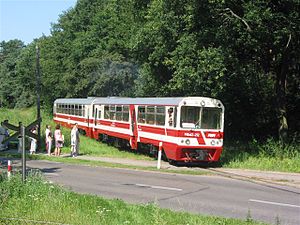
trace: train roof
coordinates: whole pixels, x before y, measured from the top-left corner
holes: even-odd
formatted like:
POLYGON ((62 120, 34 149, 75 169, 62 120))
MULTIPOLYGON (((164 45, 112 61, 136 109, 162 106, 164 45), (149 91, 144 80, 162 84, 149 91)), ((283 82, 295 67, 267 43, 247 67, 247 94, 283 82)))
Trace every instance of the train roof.
POLYGON ((109 97, 107 98, 103 98, 95 99, 94 104, 114 104, 118 105, 125 104, 146 105, 177 105, 181 102, 183 98, 179 97, 168 97, 162 98, 158 97, 140 98, 131 98, 113 97, 109 97))
POLYGON ((54 104, 78 104, 87 105, 92 104, 92 102, 97 98, 95 97, 89 97, 87 98, 64 98, 56 99, 54 102, 54 104))
POLYGON ((183 102, 184 101, 196 100, 197 101, 207 100, 211 100, 214 98, 202 97, 142 97, 138 98, 118 97, 90 97, 88 98, 69 98, 59 99, 55 100, 54 104, 58 103, 65 104, 82 104, 86 105, 93 104, 99 104, 104 105, 102 104, 123 105, 129 104, 140 105, 163 105, 176 106, 183 102))

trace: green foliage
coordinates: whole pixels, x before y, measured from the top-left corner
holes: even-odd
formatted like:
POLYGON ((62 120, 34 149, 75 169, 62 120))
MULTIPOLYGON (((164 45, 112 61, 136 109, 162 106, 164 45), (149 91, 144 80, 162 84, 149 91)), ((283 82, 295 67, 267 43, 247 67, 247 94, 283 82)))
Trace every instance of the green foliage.
POLYGON ((299 9, 299 1, 230 1, 214 0, 206 1, 184 0, 132 0, 118 1, 114 0, 102 1, 79 0, 75 7, 61 14, 57 23, 52 25, 51 36, 43 36, 26 46, 18 39, 1 43, 0 66, 0 103, 2 107, 23 107, 35 104, 35 45, 38 44, 41 50, 42 95, 41 100, 44 107, 50 109, 55 99, 65 97, 114 96, 204 96, 220 98, 225 105, 226 138, 245 140, 249 140, 253 137, 261 141, 270 136, 277 138, 281 129, 289 129, 291 137, 299 137, 300 117, 299 65, 300 58, 298 37, 300 36, 299 9))
POLYGON ((3 41, 0 44, 0 82, 1 86, 0 91, 0 105, 1 107, 5 106, 12 107, 14 106, 19 95, 19 91, 18 88, 21 88, 17 84, 17 73, 16 71, 17 63, 23 48, 24 48, 24 43, 19 40, 12 40, 7 42, 3 41))
POLYGON ((289 144, 283 144, 271 138, 264 142, 260 142, 254 139, 250 142, 246 143, 244 142, 226 143, 223 152, 221 156, 221 165, 224 167, 240 168, 247 169, 268 170, 272 171, 295 172, 300 172, 300 147, 298 142, 292 142, 289 144))

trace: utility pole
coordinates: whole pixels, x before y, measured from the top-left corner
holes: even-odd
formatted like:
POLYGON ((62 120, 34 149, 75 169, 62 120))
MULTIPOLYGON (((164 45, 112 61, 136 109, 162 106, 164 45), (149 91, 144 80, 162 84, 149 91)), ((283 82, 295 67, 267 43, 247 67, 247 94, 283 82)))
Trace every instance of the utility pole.
MULTIPOLYGON (((36 45, 36 85, 37 103, 37 119, 38 121, 41 117, 40 110, 40 76, 40 53, 38 45, 36 45)), ((38 135, 37 146, 37 150, 41 150, 41 124, 39 121, 38 126, 38 135)))
POLYGON ((22 147, 22 182, 24 183, 26 180, 26 162, 25 145, 25 128, 23 124, 21 123, 19 123, 20 134, 22 137, 22 145, 21 143, 22 147))

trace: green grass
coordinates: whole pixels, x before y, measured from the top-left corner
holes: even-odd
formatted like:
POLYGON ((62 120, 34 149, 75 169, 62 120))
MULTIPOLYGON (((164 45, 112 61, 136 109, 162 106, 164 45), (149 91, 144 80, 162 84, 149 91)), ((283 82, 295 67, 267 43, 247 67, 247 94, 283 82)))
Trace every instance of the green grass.
MULTIPOLYGON (((283 145, 272 139, 270 139, 263 143, 260 143, 255 140, 249 143, 241 143, 237 142, 233 143, 229 143, 225 141, 224 149, 219 164, 221 167, 230 168, 251 169, 272 171, 295 172, 300 172, 300 147, 299 143, 295 141, 288 145, 283 145)), ((154 159, 134 151, 121 151, 117 148, 100 143, 87 137, 81 136, 80 153, 84 155, 106 157, 123 158, 127 158, 141 160, 148 160, 153 161, 154 159)), ((0 121, 7 119, 12 123, 17 125, 20 120, 26 125, 27 125, 36 119, 36 111, 33 107, 28 109, 16 110, 0 109, 0 121)), ((55 125, 50 114, 48 114, 42 111, 42 136, 44 133, 46 124, 50 124, 54 130, 55 125)), ((63 153, 70 153, 70 130, 62 127, 62 131, 65 137, 65 146, 62 150, 63 153)), ((90 164, 97 164, 94 162, 90 162, 90 164)), ((55 158, 56 161, 61 159, 55 158)), ((45 140, 43 136, 41 140, 45 140)), ((44 150, 44 143, 42 147, 44 150)), ((79 163, 78 159, 76 162, 79 163)))
POLYGON ((263 224, 248 218, 244 220, 231 219, 209 216, 196 215, 180 212, 176 212, 166 209, 161 209, 155 204, 148 204, 140 205, 128 204, 121 200, 109 200, 99 197, 91 195, 75 193, 53 184, 48 183, 39 173, 33 173, 27 177, 27 182, 23 184, 19 175, 15 175, 9 180, 0 175, 0 218, 19 218, 37 221, 43 221, 77 225, 84 225, 103 224, 114 225, 125 224, 158 225, 174 225, 178 224, 203 225, 219 224, 230 225, 246 225, 263 224))
POLYGON ((293 172, 300 173, 300 146, 298 142, 293 142, 287 145, 281 144, 273 139, 268 139, 267 141, 260 143, 258 141, 254 140, 248 143, 241 143, 237 142, 235 143, 225 144, 225 146, 221 158, 221 166, 229 168, 252 169, 270 171, 293 172))
MULTIPOLYGON (((155 160, 152 158, 134 151, 121 151, 115 147, 109 146, 106 144, 100 143, 97 141, 81 135, 80 154, 94 156, 108 157, 121 158, 127 158, 139 160, 155 160)), ((8 118, 10 124, 18 125, 19 122, 22 122, 25 126, 36 120, 36 112, 35 108, 21 109, 6 109, 0 108, 0 120, 1 122, 8 118)), ((42 111, 41 135, 42 145, 42 151, 45 151, 44 137, 47 124, 51 125, 51 128, 54 133, 55 124, 53 120, 51 115, 42 111)), ((65 138, 64 146, 62 149, 62 153, 70 153, 70 136, 71 130, 65 127, 61 127, 62 132, 65 138)), ((29 148, 29 141, 27 141, 27 148, 29 148)))
MULTIPOLYGON (((140 160, 148 160, 152 161, 155 159, 148 156, 142 154, 134 150, 130 151, 120 150, 115 147, 111 146, 109 146, 106 144, 100 143, 100 142, 85 136, 80 135, 80 154, 92 156, 106 157, 119 158, 126 158, 140 160)), ((62 152, 65 153, 70 153, 70 151, 69 142, 67 142, 65 147, 62 148, 62 152)), ((64 129, 64 131, 63 131, 67 136, 69 139, 69 133, 72 131, 68 129, 64 129)))

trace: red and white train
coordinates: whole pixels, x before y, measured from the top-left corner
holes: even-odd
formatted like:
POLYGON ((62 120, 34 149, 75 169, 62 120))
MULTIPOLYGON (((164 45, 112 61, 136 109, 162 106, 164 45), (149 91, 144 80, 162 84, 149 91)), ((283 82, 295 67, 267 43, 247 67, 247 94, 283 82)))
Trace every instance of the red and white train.
POLYGON ((126 98, 118 97, 96 98, 88 97, 90 98, 67 99, 57 99, 54 103, 54 121, 66 127, 72 127, 73 124, 78 123, 79 128, 88 136, 104 142, 112 142, 120 146, 129 146, 134 150, 146 150, 155 155, 159 149, 162 150, 167 159, 171 162, 214 162, 219 160, 223 145, 224 113, 224 107, 221 101, 216 99, 204 97, 176 97, 154 98, 126 98))

